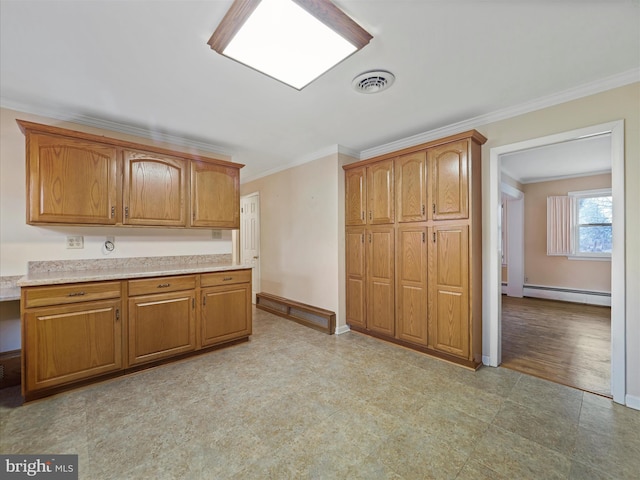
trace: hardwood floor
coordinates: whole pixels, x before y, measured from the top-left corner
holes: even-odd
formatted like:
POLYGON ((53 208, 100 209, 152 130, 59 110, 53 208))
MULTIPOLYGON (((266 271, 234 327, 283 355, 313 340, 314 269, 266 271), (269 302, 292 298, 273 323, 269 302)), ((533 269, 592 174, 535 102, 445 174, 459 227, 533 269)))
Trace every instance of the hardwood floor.
POLYGON ((502 362, 501 366, 590 392, 610 397, 611 339, 610 308, 540 299, 528 298, 518 298, 502 296, 502 362))

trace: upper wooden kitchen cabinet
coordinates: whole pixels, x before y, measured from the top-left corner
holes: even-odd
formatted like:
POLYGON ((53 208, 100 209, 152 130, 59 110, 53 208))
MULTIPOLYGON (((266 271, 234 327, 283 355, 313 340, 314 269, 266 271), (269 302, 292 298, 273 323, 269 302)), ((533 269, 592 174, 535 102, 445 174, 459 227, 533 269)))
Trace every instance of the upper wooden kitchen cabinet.
POLYGON ((203 162, 191 161, 191 216, 190 225, 196 227, 231 228, 240 229, 240 201, 239 170, 235 168, 203 162))
POLYGON ((123 223, 129 225, 185 227, 187 215, 187 201, 188 161, 143 151, 123 150, 123 198, 124 214, 123 223))
POLYGON ((196 228, 239 228, 239 172, 242 165, 218 159, 204 157, 126 141, 18 120, 19 125, 26 137, 27 169, 27 224, 115 225, 196 228))
POLYGON ((396 189, 396 197, 397 203, 396 208, 397 218, 399 223, 424 221, 427 219, 426 208, 427 201, 426 176, 426 153, 421 151, 398 157, 395 161, 396 189))
POLYGON ((118 209, 117 183, 118 172, 117 149, 112 146, 56 135, 34 133, 27 137, 26 153, 27 157, 27 224, 89 224, 112 225, 116 224, 116 213, 118 209))
POLYGON ((345 222, 347 226, 351 226, 366 225, 366 203, 367 199, 366 194, 366 167, 355 168, 345 171, 345 222))
POLYGON ((393 160, 387 160, 364 167, 350 169, 345 172, 345 222, 347 226, 386 224, 393 224, 395 215, 394 168, 393 160))
POLYGON ((462 140, 427 149, 427 153, 430 170, 430 179, 429 198, 431 205, 433 220, 467 219, 469 215, 469 156, 470 140, 462 140))

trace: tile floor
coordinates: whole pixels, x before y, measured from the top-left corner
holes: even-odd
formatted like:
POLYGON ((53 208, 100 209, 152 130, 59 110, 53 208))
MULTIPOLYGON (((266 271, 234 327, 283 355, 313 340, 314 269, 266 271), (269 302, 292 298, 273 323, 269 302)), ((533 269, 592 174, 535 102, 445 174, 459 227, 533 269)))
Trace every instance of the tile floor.
POLYGON ((610 400, 505 369, 483 368, 475 373, 381 341, 353 333, 332 337, 261 311, 254 311, 254 333, 250 342, 22 405, 17 387, 0 391, 0 453, 78 453, 81 479, 452 479, 464 480, 535 479, 638 479, 640 472, 640 412, 613 404, 610 400))

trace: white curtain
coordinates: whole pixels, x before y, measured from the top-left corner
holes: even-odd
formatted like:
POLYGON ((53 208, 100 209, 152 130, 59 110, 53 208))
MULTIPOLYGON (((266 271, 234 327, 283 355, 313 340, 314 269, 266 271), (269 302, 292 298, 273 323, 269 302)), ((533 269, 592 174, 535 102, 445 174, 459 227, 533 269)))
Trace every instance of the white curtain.
POLYGON ((574 197, 564 196, 551 196, 547 198, 547 255, 569 255, 574 253, 574 230, 573 207, 574 197))

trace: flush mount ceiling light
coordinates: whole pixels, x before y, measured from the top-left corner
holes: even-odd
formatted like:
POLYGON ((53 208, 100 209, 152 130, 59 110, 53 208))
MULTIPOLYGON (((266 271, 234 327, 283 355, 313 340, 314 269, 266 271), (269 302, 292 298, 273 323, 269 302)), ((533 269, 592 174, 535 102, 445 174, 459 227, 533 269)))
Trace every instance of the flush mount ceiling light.
POLYGON ((213 50, 300 90, 341 61, 368 44, 372 36, 328 0, 235 0, 220 24, 208 42, 213 50))
POLYGON ((352 81, 352 87, 357 91, 361 93, 370 94, 378 93, 389 88, 395 82, 395 76, 390 72, 383 70, 376 70, 365 72, 355 77, 352 81))

